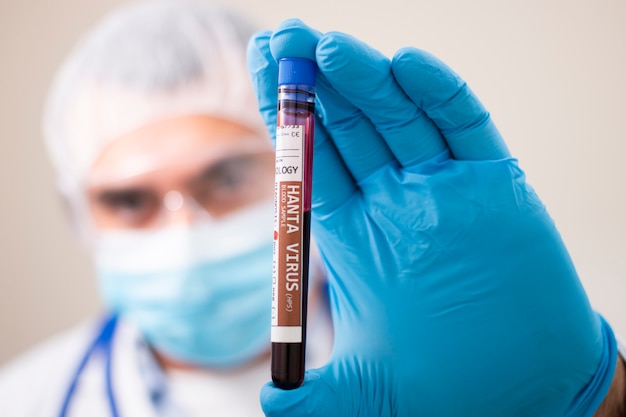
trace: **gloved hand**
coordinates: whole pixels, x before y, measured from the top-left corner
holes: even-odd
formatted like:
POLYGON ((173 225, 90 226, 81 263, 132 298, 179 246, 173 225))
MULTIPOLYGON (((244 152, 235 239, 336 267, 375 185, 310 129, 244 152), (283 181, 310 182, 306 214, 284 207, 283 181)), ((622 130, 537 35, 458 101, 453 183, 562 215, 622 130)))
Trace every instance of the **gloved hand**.
POLYGON ((302 387, 286 392, 267 384, 260 395, 267 416, 427 416, 534 416, 592 416, 608 390, 616 361, 616 345, 610 327, 591 308, 566 249, 548 213, 506 147, 490 116, 469 88, 450 68, 428 53, 412 48, 401 49, 391 60, 354 38, 342 33, 321 34, 297 20, 289 20, 272 33, 259 33, 249 44, 249 67, 265 122, 272 133, 276 122, 277 60, 285 55, 315 59, 319 66, 317 91, 319 118, 316 128, 313 188, 313 233, 328 268, 335 339, 332 357, 325 367, 308 371, 302 387))

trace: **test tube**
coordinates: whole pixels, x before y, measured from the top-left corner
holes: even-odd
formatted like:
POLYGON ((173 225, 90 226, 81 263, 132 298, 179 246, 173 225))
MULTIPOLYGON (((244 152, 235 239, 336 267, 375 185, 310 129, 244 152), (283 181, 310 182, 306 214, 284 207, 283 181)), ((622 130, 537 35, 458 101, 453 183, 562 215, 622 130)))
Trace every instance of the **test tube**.
POLYGON ((309 265, 311 196, 311 185, 313 154, 316 62, 300 58, 284 58, 279 61, 278 86, 278 111, 276 135, 276 162, 274 202, 274 245, 272 289, 271 366, 272 379, 276 387, 284 389, 294 389, 301 385, 304 378, 306 336, 308 279, 309 265))

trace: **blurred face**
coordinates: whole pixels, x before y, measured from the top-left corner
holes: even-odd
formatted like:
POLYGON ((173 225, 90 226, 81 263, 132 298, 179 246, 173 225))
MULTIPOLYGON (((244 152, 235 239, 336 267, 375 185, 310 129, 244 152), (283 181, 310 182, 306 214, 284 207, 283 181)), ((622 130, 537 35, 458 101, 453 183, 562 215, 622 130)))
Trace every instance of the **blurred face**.
POLYGON ((116 139, 102 151, 89 172, 86 190, 92 222, 100 232, 94 242, 94 255, 102 295, 108 307, 136 324, 153 348, 158 360, 166 367, 241 365, 265 352, 269 335, 272 238, 272 203, 274 175, 274 151, 268 138, 243 126, 213 117, 196 115, 173 118, 150 124, 116 139))
POLYGON ((203 217, 218 219, 272 197, 274 176, 274 153, 270 142, 266 137, 243 126, 210 116, 194 115, 163 120, 140 128, 113 141, 103 150, 91 169, 87 182, 87 193, 90 211, 95 225, 99 230, 122 229, 147 229, 192 222, 203 217))

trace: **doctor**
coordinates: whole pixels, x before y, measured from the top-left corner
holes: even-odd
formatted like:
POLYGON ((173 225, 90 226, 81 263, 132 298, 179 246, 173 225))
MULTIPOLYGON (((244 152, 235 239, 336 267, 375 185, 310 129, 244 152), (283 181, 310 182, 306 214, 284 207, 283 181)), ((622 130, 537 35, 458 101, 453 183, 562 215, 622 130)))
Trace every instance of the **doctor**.
MULTIPOLYGON (((0 374, 0 416, 180 416, 222 415, 247 417, 263 415, 258 399, 261 386, 270 378, 269 367, 274 154, 271 140, 260 116, 246 66, 246 45, 255 28, 240 18, 210 4, 185 1, 155 1, 125 7, 107 17, 76 47, 61 69, 51 90, 45 116, 45 141, 58 175, 59 189, 67 204, 73 225, 93 255, 100 292, 108 314, 57 337, 10 363, 0 374)), ((318 321, 312 305, 310 366, 326 358, 331 342, 330 319, 314 290, 312 301, 318 300, 318 321)), ((321 274, 319 260, 311 279, 321 274)))
POLYGON ((611 328, 590 306, 557 230, 478 99, 457 75, 431 55, 412 48, 400 50, 391 60, 355 39, 340 33, 322 34, 298 21, 286 21, 276 31, 256 33, 248 45, 248 64, 263 120, 259 116, 245 70, 243 47, 252 31, 236 18, 212 8, 191 3, 157 2, 131 8, 105 21, 81 45, 60 74, 47 111, 46 139, 78 231, 92 248, 102 296, 113 315, 64 335, 8 366, 0 380, 0 415, 43 416, 256 415, 259 385, 269 378, 267 361, 270 244, 264 218, 271 218, 272 148, 266 132, 275 126, 276 58, 296 56, 317 60, 319 109, 314 180, 314 232, 328 271, 335 344, 329 362, 309 372, 302 388, 285 392, 266 385, 260 394, 264 412, 272 416, 623 416, 624 369, 611 328))

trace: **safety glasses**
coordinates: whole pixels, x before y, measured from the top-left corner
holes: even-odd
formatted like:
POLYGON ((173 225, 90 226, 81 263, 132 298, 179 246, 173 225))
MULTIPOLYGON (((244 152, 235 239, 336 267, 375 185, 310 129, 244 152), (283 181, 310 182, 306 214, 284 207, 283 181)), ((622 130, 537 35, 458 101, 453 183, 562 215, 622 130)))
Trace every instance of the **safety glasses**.
POLYGON ((274 170, 274 152, 267 150, 252 152, 248 151, 225 155, 193 155, 183 161, 172 161, 145 169, 137 169, 125 175, 112 175, 107 178, 92 179, 86 189, 90 212, 100 227, 133 229, 158 227, 175 222, 189 222, 199 218, 219 218, 271 197, 273 192, 274 170))

